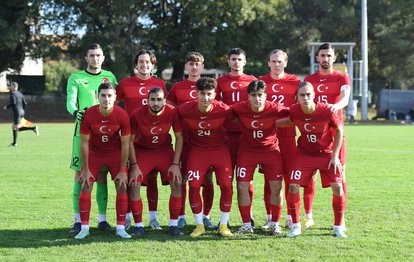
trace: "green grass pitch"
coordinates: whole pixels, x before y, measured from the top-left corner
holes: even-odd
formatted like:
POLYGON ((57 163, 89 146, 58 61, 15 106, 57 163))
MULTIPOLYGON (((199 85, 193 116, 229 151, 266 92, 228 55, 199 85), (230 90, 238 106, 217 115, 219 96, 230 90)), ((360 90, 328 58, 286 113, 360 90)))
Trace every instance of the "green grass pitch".
MULTIPOLYGON (((11 125, 2 123, 0 130, 0 261, 152 261, 156 260, 181 261, 209 260, 218 261, 349 261, 414 261, 414 125, 364 125, 346 126, 348 157, 347 167, 348 201, 346 216, 348 239, 338 239, 333 236, 332 224, 331 189, 322 190, 318 182, 314 208, 315 228, 304 232, 301 236, 295 239, 288 239, 284 236, 276 237, 266 235, 257 230, 253 235, 224 239, 211 232, 198 239, 191 239, 188 235, 193 229, 194 221, 188 206, 187 213, 189 224, 184 231, 187 236, 178 239, 170 237, 167 232, 169 218, 168 209, 169 187, 160 187, 160 196, 158 218, 165 230, 158 233, 146 227, 145 236, 139 239, 125 240, 116 239, 115 234, 97 232, 97 206, 93 200, 90 237, 81 241, 73 239, 68 230, 72 222, 72 203, 71 197, 73 174, 69 169, 69 161, 73 128, 71 124, 40 124, 40 136, 36 137, 32 132, 20 132, 17 149, 6 147, 11 141, 11 125)), ((258 227, 266 221, 263 200, 263 177, 256 174, 254 210, 255 220, 258 227)), ((113 226, 115 222, 115 196, 113 184, 109 184, 110 190, 108 220, 113 226)), ((236 230, 241 224, 235 192, 231 217, 232 231, 236 230)), ((217 223, 219 218, 218 187, 216 193, 212 216, 213 223, 217 223)), ((148 223, 145 189, 141 191, 144 201, 144 224, 148 223)), ((281 224, 285 222, 285 206, 281 224)))

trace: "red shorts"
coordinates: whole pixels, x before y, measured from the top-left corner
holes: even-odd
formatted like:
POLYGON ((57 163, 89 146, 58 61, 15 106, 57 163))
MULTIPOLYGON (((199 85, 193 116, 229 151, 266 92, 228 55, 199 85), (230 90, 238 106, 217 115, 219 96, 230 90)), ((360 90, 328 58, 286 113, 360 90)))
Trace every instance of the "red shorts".
POLYGON ((168 170, 171 165, 174 156, 174 152, 172 147, 165 147, 157 149, 149 149, 145 150, 141 149, 135 149, 136 155, 137 163, 139 167, 143 174, 143 178, 142 183, 148 185, 148 175, 154 170, 159 171, 161 176, 161 180, 163 185, 169 185, 169 180, 173 178, 169 175, 168 170))
POLYGON ((118 174, 120 170, 121 158, 121 151, 116 151, 111 153, 99 154, 89 151, 89 159, 88 157, 89 169, 95 181, 97 177, 101 169, 101 168, 106 167, 109 171, 111 175, 112 180, 114 180, 118 174))
POLYGON ((229 149, 232 163, 233 167, 236 165, 237 155, 239 146, 239 142, 241 133, 239 132, 227 132, 229 149))
POLYGON ((218 184, 224 186, 231 186, 232 182, 233 170, 230 157, 229 150, 227 144, 213 149, 204 150, 199 148, 192 148, 188 151, 187 166, 187 173, 188 177, 189 185, 195 187, 200 187, 204 184, 206 175, 210 168, 214 168, 215 173, 218 184))
POLYGON ((322 187, 330 187, 330 183, 342 183, 343 178, 342 171, 334 173, 334 168, 331 166, 328 170, 328 165, 331 158, 331 154, 322 155, 318 155, 312 156, 298 151, 298 153, 293 164, 293 169, 288 173, 289 179, 289 183, 298 184, 305 187, 309 185, 311 181, 313 173, 318 169, 321 177, 322 187))
POLYGON ((296 141, 295 137, 278 137, 279 142, 279 146, 281 154, 283 164, 283 168, 285 175, 288 174, 289 170, 293 169, 292 168, 293 161, 297 153, 297 150, 296 141))
POLYGON ((256 168, 259 163, 261 167, 266 180, 271 181, 279 181, 283 179, 283 173, 282 160, 280 152, 276 150, 267 152, 251 152, 243 150, 238 153, 236 169, 236 177, 237 181, 244 182, 249 182, 253 180, 253 176, 256 168))

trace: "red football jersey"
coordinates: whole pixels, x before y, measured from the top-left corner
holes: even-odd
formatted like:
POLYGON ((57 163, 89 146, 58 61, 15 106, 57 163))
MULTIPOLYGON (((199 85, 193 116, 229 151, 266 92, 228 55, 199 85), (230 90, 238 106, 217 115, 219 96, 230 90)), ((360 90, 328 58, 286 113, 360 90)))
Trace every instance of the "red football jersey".
POLYGON ((159 116, 153 116, 150 112, 148 104, 141 108, 134 110, 131 116, 131 130, 135 137, 134 144, 136 149, 157 149, 166 146, 170 146, 172 141, 169 131, 172 126, 175 133, 182 131, 181 123, 176 109, 171 105, 166 104, 161 115, 159 116))
POLYGON ((301 108, 301 104, 295 104, 290 108, 289 113, 290 118, 300 130, 301 134, 297 142, 299 150, 304 153, 332 153, 334 148, 334 140, 335 136, 331 132, 330 128, 336 128, 341 125, 341 121, 338 116, 329 109, 325 103, 317 103, 315 111, 310 114, 305 114, 301 108))
POLYGON ((276 103, 266 101, 263 111, 259 112, 253 112, 249 101, 245 101, 231 106, 231 107, 241 123, 242 131, 240 139, 239 150, 245 150, 257 152, 262 152, 273 151, 278 148, 278 140, 276 136, 276 128, 275 124, 277 119, 288 116, 288 109, 276 103))
MULTIPOLYGON (((266 84, 267 100, 277 103, 289 108, 291 106, 296 103, 296 96, 297 88, 301 80, 296 76, 292 74, 285 73, 283 78, 277 79, 272 78, 270 73, 260 77, 259 80, 263 80, 266 84)), ((280 137, 291 137, 296 135, 296 131, 294 127, 290 128, 277 128, 277 135, 280 137)))
POLYGON ((167 99, 171 102, 178 106, 182 105, 183 103, 197 99, 197 93, 196 82, 191 81, 187 79, 184 80, 176 83, 171 87, 170 92, 167 99))
POLYGON ((95 105, 87 109, 81 124, 80 131, 81 135, 90 135, 89 148, 93 153, 109 153, 121 150, 121 142, 120 135, 125 136, 131 133, 129 116, 123 109, 117 106, 114 106, 113 111, 107 116, 103 116, 99 111, 99 105, 95 105))
MULTIPOLYGON (((244 74, 240 76, 234 76, 229 73, 217 79, 217 95, 216 99, 221 100, 226 104, 230 106, 239 102, 248 100, 247 87, 251 81, 256 80, 255 76, 244 74)), ((226 131, 231 132, 241 132, 241 128, 238 122, 232 121, 225 123, 225 127, 226 131)))
MULTIPOLYGON (((350 85, 350 81, 348 76, 335 71, 331 74, 327 75, 320 75, 319 71, 315 73, 306 77, 305 81, 309 82, 313 85, 315 93, 315 100, 320 103, 325 103, 334 104, 340 100, 341 94, 341 87, 345 85, 350 85)), ((342 121, 342 110, 338 110, 338 115, 342 121)))
POLYGON ((183 123, 187 130, 188 140, 190 145, 206 149, 211 148, 215 148, 227 143, 227 139, 225 130, 223 126, 223 122, 233 120, 233 114, 230 108, 225 104, 223 102, 214 100, 212 103, 212 110, 206 113, 199 112, 198 105, 198 100, 194 101, 190 101, 180 106, 178 110, 183 123))
POLYGON ((148 90, 149 90, 155 87, 159 87, 163 89, 166 97, 168 94, 164 81, 163 80, 152 77, 146 80, 142 80, 136 76, 131 77, 122 79, 119 84, 116 90, 117 94, 117 101, 125 100, 124 101, 125 108, 129 115, 137 108, 141 108, 143 106, 147 104, 148 90))

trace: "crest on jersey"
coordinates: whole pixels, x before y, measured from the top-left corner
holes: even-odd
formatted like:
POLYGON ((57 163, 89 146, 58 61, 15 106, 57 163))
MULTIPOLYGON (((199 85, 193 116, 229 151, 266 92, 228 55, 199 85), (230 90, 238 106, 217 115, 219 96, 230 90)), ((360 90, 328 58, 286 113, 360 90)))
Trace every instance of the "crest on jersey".
POLYGON ((102 81, 102 83, 109 83, 109 79, 107 78, 103 78, 102 81))

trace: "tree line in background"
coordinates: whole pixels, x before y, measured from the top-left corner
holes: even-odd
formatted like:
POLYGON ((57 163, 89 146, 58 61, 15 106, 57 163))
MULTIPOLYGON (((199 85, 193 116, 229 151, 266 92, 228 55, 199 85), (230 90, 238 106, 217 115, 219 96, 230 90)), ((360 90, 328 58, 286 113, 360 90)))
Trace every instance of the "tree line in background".
MULTIPOLYGON (((227 70, 226 59, 228 50, 236 46, 246 50, 248 55, 247 73, 257 75, 268 73, 266 58, 268 52, 276 48, 285 50, 289 56, 288 72, 305 74, 309 73, 309 42, 356 42, 353 59, 360 60, 361 3, 357 0, 317 0, 313 1, 299 0, 226 0, 222 1, 202 0, 172 0, 144 1, 122 0, 114 1, 100 0, 88 1, 66 0, 17 0, 15 1, 3 1, 0 11, 0 28, 3 42, 0 48, 0 71, 9 68, 19 69, 26 52, 35 57, 42 57, 54 83, 49 81, 50 88, 61 89, 55 85, 65 83, 59 76, 77 68, 85 68, 84 57, 87 46, 94 41, 103 45, 106 56, 105 68, 111 70, 120 79, 133 73, 132 59, 139 48, 146 48, 154 51, 157 57, 157 75, 165 68, 173 68, 172 82, 183 79, 184 58, 187 51, 200 51, 205 57, 206 68, 221 68, 227 70)), ((393 88, 413 88, 414 62, 414 5, 409 5, 403 0, 368 1, 369 74, 370 90, 375 91, 394 81, 393 88)))

